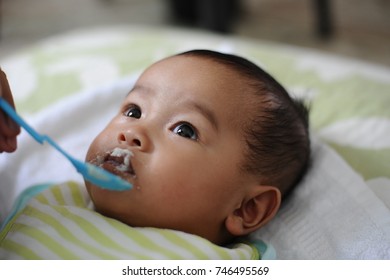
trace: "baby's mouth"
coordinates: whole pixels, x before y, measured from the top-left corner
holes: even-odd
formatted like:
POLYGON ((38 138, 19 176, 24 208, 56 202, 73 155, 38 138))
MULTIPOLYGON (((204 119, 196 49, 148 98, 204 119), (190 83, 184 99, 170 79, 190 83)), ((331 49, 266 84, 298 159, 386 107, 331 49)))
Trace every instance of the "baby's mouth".
POLYGON ((100 155, 92 162, 99 166, 114 174, 126 179, 134 178, 136 175, 133 167, 131 162, 131 158, 133 155, 133 153, 126 149, 116 148, 110 152, 108 152, 103 155, 100 155))

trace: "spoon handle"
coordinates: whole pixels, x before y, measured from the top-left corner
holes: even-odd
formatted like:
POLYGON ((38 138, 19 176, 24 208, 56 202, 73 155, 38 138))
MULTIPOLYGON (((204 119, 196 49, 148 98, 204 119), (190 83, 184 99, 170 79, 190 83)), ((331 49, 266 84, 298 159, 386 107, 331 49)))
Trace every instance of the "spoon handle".
POLYGON ((76 159, 69 154, 64 150, 51 138, 47 135, 41 134, 39 133, 24 121, 8 103, 7 101, 0 96, 0 108, 4 110, 11 118, 28 132, 35 140, 41 144, 44 144, 45 141, 58 151, 69 160, 79 173, 82 174, 85 179, 103 188, 114 190, 118 190, 118 191, 131 189, 132 185, 128 182, 117 176, 101 168, 88 163, 82 162, 76 159))

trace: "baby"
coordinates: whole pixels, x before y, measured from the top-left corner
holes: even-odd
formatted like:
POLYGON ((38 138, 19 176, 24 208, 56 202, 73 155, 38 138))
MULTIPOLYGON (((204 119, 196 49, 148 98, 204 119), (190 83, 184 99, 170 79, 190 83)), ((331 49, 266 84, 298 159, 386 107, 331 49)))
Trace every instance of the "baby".
MULTIPOLYGON (((86 156, 86 161, 99 165, 131 182, 134 186, 133 190, 119 192, 103 189, 86 181, 86 188, 95 210, 102 215, 119 221, 133 228, 159 228, 178 231, 198 236, 220 246, 224 246, 257 230, 271 220, 279 209, 282 200, 297 184, 306 171, 310 155, 310 145, 308 129, 308 112, 303 104, 291 98, 283 87, 267 73, 254 64, 241 57, 205 50, 194 50, 166 58, 155 63, 145 70, 123 102, 118 113, 91 144, 86 156)), ((3 93, 8 87, 3 84, 3 93)))

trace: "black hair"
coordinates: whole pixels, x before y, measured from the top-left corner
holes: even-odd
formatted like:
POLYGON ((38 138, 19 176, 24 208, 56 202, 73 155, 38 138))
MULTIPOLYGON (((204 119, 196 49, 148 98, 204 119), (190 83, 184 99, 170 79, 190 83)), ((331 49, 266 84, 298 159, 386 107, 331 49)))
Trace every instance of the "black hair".
POLYGON ((258 98, 258 102, 255 101, 255 113, 244 128, 245 139, 247 146, 244 163, 242 167, 243 171, 249 172, 260 176, 262 184, 266 184, 278 187, 284 197, 295 187, 307 170, 310 158, 310 141, 309 132, 308 109, 302 100, 292 98, 281 84, 276 81, 272 76, 255 64, 244 58, 236 55, 226 54, 208 50, 193 50, 179 54, 180 55, 199 57, 212 60, 227 67, 241 75, 248 83, 250 89, 247 94, 254 93, 258 98))

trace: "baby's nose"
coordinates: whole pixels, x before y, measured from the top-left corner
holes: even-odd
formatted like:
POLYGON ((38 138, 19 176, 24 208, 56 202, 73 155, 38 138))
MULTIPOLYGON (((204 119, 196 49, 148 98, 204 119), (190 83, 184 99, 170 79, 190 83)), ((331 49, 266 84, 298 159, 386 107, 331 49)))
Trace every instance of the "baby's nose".
POLYGON ((119 143, 124 144, 131 147, 137 148, 141 150, 147 150, 150 146, 150 142, 149 138, 145 132, 140 129, 134 128, 135 129, 120 132, 118 136, 118 139, 119 143))

